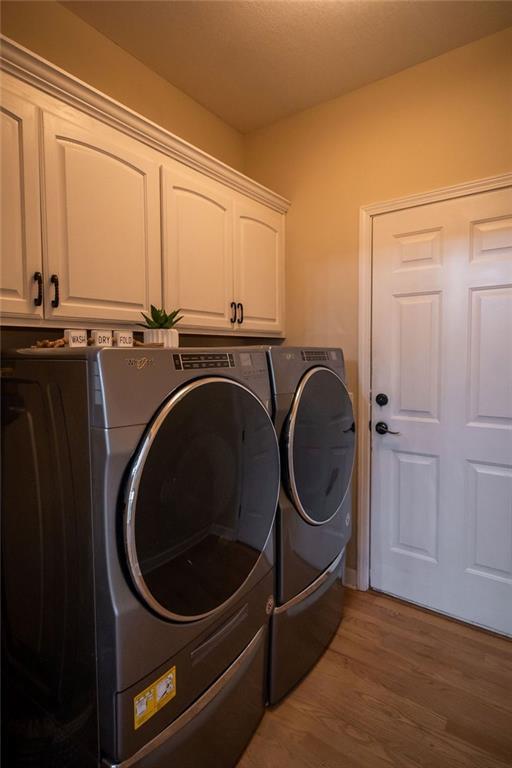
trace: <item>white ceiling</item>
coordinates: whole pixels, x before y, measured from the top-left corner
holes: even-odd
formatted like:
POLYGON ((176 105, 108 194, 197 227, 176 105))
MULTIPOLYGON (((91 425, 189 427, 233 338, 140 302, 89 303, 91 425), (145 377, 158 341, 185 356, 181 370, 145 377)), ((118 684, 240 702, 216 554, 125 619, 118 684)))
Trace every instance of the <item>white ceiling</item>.
POLYGON ((492 33, 512 24, 512 1, 424 0, 178 0, 73 0, 62 4, 160 75, 240 131, 247 132, 396 72, 492 33))

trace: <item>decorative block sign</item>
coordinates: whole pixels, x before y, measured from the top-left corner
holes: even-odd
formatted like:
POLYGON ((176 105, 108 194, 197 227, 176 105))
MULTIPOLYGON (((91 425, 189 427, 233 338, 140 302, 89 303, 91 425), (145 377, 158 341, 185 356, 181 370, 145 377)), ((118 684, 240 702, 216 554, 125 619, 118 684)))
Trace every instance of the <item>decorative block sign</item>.
POLYGON ((92 330, 91 334, 94 346, 111 347, 113 342, 112 331, 108 330, 92 330))
POLYGON ((66 329, 64 332, 64 337, 69 347, 87 347, 87 331, 84 329, 75 330, 77 329, 66 329))
POLYGON ((133 347, 133 331, 118 330, 114 330, 114 341, 116 346, 121 347, 133 347))

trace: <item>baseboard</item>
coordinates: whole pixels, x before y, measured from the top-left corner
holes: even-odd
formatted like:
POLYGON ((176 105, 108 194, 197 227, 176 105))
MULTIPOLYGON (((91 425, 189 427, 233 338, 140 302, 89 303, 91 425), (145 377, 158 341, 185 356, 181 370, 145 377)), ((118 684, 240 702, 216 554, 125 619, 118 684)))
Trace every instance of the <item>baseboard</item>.
POLYGON ((357 573, 356 569, 345 567, 343 579, 343 584, 347 587, 353 589, 357 589, 357 573))

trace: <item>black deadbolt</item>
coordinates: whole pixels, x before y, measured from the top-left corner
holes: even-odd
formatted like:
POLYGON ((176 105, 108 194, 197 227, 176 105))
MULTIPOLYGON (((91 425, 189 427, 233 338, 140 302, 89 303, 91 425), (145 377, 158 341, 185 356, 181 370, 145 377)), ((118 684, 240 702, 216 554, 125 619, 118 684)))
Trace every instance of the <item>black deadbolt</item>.
POLYGON ((378 393, 376 397, 376 403, 380 406, 384 406, 388 404, 389 400, 388 396, 384 393, 378 393))

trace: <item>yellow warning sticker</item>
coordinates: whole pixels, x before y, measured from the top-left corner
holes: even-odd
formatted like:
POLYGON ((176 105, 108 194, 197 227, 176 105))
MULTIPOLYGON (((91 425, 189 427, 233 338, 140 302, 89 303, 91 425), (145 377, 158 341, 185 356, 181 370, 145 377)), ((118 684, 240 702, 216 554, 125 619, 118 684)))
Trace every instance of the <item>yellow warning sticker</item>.
POLYGON ((174 666, 141 692, 134 697, 134 729, 136 730, 154 715, 176 695, 176 667, 174 666))

